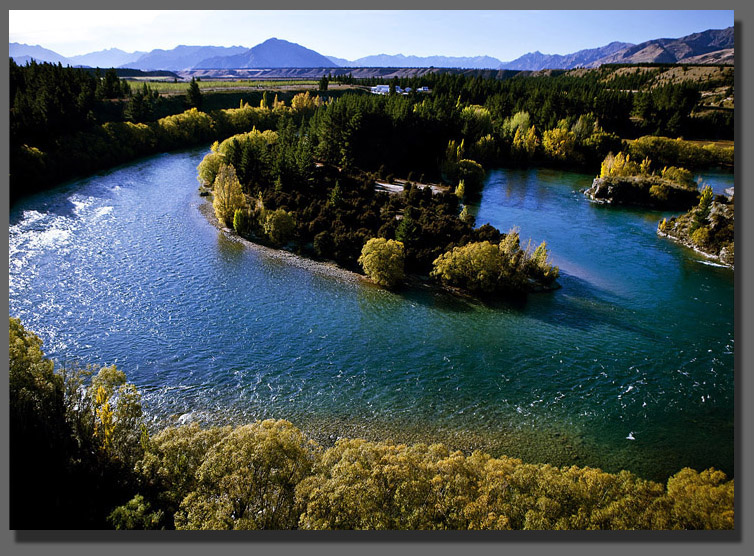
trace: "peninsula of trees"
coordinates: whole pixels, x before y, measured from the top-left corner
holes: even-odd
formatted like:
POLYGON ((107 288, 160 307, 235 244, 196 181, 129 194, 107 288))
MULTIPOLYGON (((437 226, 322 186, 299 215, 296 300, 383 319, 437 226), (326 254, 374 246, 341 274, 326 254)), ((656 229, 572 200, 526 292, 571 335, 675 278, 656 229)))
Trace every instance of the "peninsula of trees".
POLYGON ((726 266, 734 267, 734 196, 713 195, 712 189, 708 186, 702 190, 698 204, 684 214, 669 220, 664 219, 659 223, 657 231, 658 235, 673 239, 689 247, 694 249, 726 266))

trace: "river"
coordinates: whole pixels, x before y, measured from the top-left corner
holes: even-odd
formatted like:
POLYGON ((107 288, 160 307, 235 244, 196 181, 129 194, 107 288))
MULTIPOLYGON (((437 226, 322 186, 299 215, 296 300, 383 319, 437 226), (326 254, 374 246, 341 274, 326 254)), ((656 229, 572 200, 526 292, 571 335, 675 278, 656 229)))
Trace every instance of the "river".
MULTIPOLYGON (((470 207, 479 225, 488 222, 505 231, 517 224, 523 239, 546 240, 554 263, 560 266, 562 289, 516 302, 478 303, 435 291, 388 292, 358 280, 348 280, 287 263, 225 236, 202 217, 195 171, 207 148, 153 156, 19 201, 11 210, 9 234, 9 312, 43 339, 45 352, 62 366, 115 363, 142 392, 146 412, 154 426, 182 422, 235 423, 269 417, 289 419, 325 444, 342 435, 411 442, 442 442, 465 450, 480 449, 529 461, 596 466, 609 471, 625 469, 660 481, 685 466, 701 469, 713 466, 733 475, 734 323, 734 271, 712 265, 698 255, 654 234, 658 220, 669 214, 591 204, 580 192, 593 176, 549 170, 494 170, 489 172, 480 202, 470 207)), ((709 174, 715 189, 733 186, 731 174, 709 174)))

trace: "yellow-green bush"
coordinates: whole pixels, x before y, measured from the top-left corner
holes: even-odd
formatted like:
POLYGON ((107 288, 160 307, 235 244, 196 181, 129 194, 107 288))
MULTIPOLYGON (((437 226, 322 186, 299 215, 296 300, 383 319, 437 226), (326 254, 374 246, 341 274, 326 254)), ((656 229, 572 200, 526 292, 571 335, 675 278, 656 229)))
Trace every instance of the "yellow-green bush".
POLYGON ((367 275, 377 284, 388 288, 393 287, 403 280, 404 276, 405 254, 403 243, 383 238, 371 238, 365 243, 358 261, 367 275))
POLYGON ((175 517, 177 529, 288 529, 296 526, 300 511, 299 504, 295 497, 295 487, 311 473, 317 447, 287 421, 267 420, 238 427, 211 446, 196 472, 197 488, 184 498, 175 517))

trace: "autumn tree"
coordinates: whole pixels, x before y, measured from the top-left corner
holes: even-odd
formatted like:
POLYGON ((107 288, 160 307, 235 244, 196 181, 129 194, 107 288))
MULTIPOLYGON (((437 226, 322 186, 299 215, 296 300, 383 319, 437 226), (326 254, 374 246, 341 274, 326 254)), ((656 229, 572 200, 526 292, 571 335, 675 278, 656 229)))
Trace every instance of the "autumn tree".
POLYGON ((542 135, 542 145, 545 155, 554 160, 563 162, 572 161, 575 155, 576 136, 571 132, 565 129, 558 128, 545 131, 542 135))
POLYGON ((498 246, 492 244, 487 241, 470 243, 443 254, 434 261, 431 276, 438 278, 444 284, 474 292, 491 293, 497 288, 503 268, 498 246))
POLYGON ((617 177, 637 175, 641 173, 641 165, 631 160, 631 155, 620 152, 616 155, 610 153, 606 156, 601 165, 600 177, 617 177))
POLYGON ((300 511, 295 495, 295 486, 310 473, 316 459, 316 446, 288 421, 268 420, 238 427, 210 448, 196 472, 197 487, 185 497, 175 517, 176 529, 291 529, 297 525, 300 511))
POLYGON ((197 178, 201 185, 207 187, 211 187, 214 183, 216 177, 220 166, 224 159, 224 155, 219 152, 219 144, 216 140, 211 147, 211 152, 206 155, 205 156, 197 167, 198 173, 197 178))
POLYGON ((230 228, 233 224, 233 219, 236 209, 241 208, 245 205, 245 199, 234 167, 225 163, 221 163, 214 181, 213 191, 214 193, 213 206, 218 220, 226 226, 230 228))
POLYGON ((308 90, 304 93, 299 93, 295 95, 291 101, 291 109, 295 112, 311 112, 318 107, 324 105, 320 97, 316 95, 311 95, 308 90))
POLYGON ((294 237, 296 226, 293 216, 288 212, 283 209, 279 209, 265 213, 263 227, 264 231, 268 238, 276 245, 283 245, 289 241, 294 237))
POLYGON ((542 242, 533 252, 528 258, 529 266, 529 274, 532 275, 546 283, 551 283, 559 277, 559 268, 552 265, 549 259, 549 252, 547 249, 546 242, 542 242))
POLYGON ((365 243, 358 261, 367 275, 377 284, 388 288, 392 288, 402 281, 404 277, 405 253, 403 242, 382 238, 371 238, 365 243))

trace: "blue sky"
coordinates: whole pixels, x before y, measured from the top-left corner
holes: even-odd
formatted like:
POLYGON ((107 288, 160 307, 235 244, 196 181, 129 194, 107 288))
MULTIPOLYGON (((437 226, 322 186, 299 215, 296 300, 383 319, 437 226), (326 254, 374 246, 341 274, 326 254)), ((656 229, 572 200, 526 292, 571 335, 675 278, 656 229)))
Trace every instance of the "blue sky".
POLYGON ((128 51, 147 51, 157 48, 170 49, 180 44, 252 47, 269 38, 274 37, 298 43, 326 55, 354 59, 371 54, 385 54, 466 56, 489 55, 507 62, 535 49, 548 54, 565 54, 588 48, 600 47, 613 41, 637 43, 656 38, 674 38, 712 28, 723 28, 733 25, 733 10, 634 11, 524 11, 520 10, 470 11, 345 11, 304 11, 300 10, 280 11, 139 11, 9 10, 9 42, 37 44, 66 56, 81 54, 113 47, 128 51))

